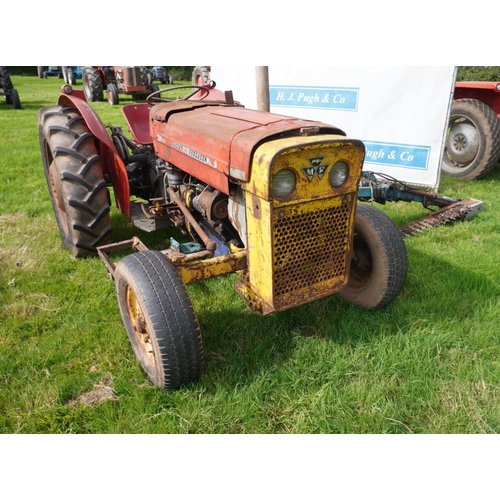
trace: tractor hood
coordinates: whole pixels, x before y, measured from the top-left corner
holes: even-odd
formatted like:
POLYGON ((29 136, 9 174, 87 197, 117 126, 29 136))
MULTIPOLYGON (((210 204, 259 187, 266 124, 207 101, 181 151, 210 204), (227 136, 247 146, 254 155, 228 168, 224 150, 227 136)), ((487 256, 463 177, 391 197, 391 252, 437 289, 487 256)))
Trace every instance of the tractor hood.
POLYGON ((175 165, 182 165, 182 169, 219 190, 229 195, 229 179, 247 183, 249 179, 253 153, 260 144, 269 140, 294 135, 331 134, 346 136, 344 132, 336 127, 315 121, 293 118, 281 115, 247 109, 237 105, 228 105, 213 101, 196 101, 183 100, 155 105, 150 111, 150 133, 159 156, 175 165))

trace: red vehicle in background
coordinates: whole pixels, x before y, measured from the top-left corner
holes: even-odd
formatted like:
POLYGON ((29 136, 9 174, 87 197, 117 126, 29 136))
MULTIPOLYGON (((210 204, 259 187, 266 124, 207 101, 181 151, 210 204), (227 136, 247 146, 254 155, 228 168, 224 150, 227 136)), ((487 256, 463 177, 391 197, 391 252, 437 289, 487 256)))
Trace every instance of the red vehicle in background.
POLYGON ((442 172, 453 177, 471 180, 481 179, 487 176, 498 163, 500 158, 500 82, 456 82, 454 94, 454 100, 451 108, 442 167, 442 172))
POLYGON ((152 93, 158 90, 158 86, 150 81, 147 74, 139 67, 101 66, 103 67, 84 67, 82 72, 83 74, 83 85, 85 96, 88 101, 99 101, 103 100, 103 93, 106 92, 107 98, 110 105, 114 105, 119 104, 119 94, 124 94, 131 95, 134 100, 144 100, 152 93))

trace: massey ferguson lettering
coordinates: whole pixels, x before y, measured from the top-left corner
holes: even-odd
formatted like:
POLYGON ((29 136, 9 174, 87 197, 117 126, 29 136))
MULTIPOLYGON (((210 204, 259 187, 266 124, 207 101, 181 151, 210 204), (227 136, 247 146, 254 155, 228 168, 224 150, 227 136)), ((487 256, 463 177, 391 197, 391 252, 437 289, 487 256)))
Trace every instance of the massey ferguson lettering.
POLYGON ((207 165, 212 166, 212 163, 210 159, 201 153, 181 144, 177 142, 172 142, 172 147, 197 160, 207 165))

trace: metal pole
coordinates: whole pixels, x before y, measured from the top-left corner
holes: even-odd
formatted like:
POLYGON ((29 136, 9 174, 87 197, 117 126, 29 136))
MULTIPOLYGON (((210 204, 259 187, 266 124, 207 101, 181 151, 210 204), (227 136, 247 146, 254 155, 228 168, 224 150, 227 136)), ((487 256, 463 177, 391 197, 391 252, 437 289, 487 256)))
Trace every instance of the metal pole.
POLYGON ((269 82, 269 74, 267 66, 257 66, 255 70, 256 74, 256 82, 257 100, 257 104, 258 110, 263 111, 270 112, 269 82))

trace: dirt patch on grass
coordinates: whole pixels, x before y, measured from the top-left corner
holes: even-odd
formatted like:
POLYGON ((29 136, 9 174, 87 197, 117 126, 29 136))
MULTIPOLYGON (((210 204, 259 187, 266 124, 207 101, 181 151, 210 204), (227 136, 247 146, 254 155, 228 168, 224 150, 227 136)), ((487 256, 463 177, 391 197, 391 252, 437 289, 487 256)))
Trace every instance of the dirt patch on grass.
POLYGON ((113 386, 113 380, 109 377, 104 377, 99 383, 94 386, 94 389, 81 395, 81 396, 68 402, 68 405, 82 404, 88 406, 94 407, 109 399, 115 401, 116 401, 120 398, 114 393, 113 386))
POLYGON ((23 212, 16 212, 12 213, 3 215, 0 215, 0 227, 4 224, 12 223, 16 223, 18 219, 22 217, 26 217, 26 214, 23 212))

